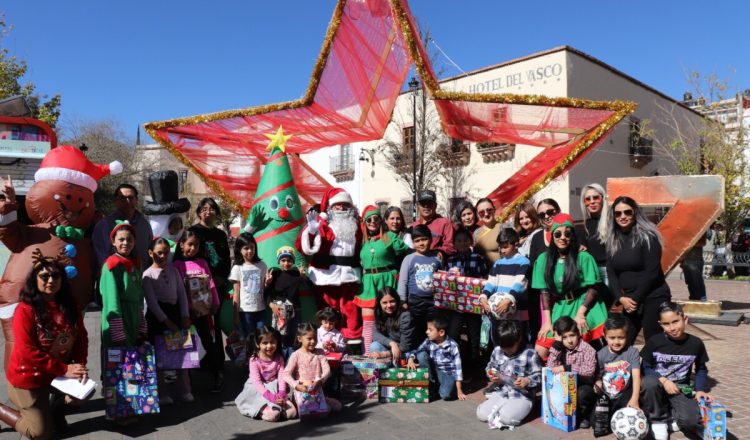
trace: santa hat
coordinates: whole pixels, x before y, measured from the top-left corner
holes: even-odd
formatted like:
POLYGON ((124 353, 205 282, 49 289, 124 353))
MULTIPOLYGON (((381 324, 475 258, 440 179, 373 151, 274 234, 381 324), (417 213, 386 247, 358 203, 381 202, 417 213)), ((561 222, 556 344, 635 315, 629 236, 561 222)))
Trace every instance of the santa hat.
POLYGON ((110 174, 114 175, 121 173, 123 168, 121 162, 115 161, 107 165, 94 164, 76 147, 68 145, 62 145, 50 150, 43 159, 40 167, 34 176, 36 182, 47 180, 59 180, 84 187, 93 192, 97 189, 97 181, 110 174))
POLYGON ((553 219, 552 225, 549 231, 545 232, 545 238, 551 242, 552 236, 556 229, 563 227, 567 227, 574 228, 574 220, 569 214, 565 213, 558 213, 553 219))
POLYGON ((322 199, 320 205, 321 212, 319 216, 325 220, 328 218, 327 213, 326 213, 329 207, 335 204, 340 203, 347 203, 353 206, 353 202, 350 194, 341 188, 331 188, 327 190, 322 199))

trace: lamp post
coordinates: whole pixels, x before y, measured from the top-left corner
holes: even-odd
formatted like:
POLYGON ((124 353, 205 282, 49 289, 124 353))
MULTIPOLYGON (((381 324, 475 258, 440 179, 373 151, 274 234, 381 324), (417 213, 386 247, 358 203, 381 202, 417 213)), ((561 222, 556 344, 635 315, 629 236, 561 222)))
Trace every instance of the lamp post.
POLYGON ((412 162, 413 170, 412 168, 413 180, 413 214, 412 221, 416 221, 417 217, 417 162, 416 158, 417 150, 417 123, 416 100, 416 93, 420 84, 416 77, 412 77, 408 84, 409 88, 412 93, 413 109, 413 131, 412 154, 412 162))

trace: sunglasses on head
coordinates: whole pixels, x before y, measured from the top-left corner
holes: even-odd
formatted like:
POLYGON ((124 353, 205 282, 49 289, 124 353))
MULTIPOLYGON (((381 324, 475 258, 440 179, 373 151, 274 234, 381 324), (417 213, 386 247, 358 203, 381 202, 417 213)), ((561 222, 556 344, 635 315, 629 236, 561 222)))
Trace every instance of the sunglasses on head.
POLYGON ((558 239, 563 237, 567 238, 571 238, 573 233, 569 230, 562 231, 560 230, 556 230, 553 235, 555 239, 558 239))
POLYGON ((621 211, 617 210, 613 211, 616 218, 623 217, 621 216, 632 217, 634 213, 632 209, 626 209, 621 211))
POLYGON ((550 218, 557 214, 557 210, 553 208, 552 208, 545 211, 539 212, 538 211, 538 215, 541 219, 550 218))
POLYGON ((58 280, 61 278, 61 274, 58 272, 54 272, 52 273, 39 273, 38 276, 42 281, 47 282, 50 278, 53 280, 58 280))
POLYGON ((587 196, 583 199, 587 202, 597 201, 601 200, 602 197, 599 195, 590 195, 592 196, 587 196))
POLYGON ((381 220, 379 216, 374 215, 374 216, 369 217, 364 221, 367 223, 373 223, 380 222, 381 220))

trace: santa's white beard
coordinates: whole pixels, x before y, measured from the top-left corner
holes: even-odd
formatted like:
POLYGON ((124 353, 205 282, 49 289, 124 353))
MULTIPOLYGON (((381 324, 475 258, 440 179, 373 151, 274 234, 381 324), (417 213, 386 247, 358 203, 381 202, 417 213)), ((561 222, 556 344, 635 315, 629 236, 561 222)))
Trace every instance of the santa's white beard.
POLYGON ((358 220, 356 212, 352 210, 342 211, 338 211, 328 210, 328 221, 329 225, 334 232, 337 240, 346 243, 351 244, 352 246, 356 244, 356 234, 358 226, 358 220))

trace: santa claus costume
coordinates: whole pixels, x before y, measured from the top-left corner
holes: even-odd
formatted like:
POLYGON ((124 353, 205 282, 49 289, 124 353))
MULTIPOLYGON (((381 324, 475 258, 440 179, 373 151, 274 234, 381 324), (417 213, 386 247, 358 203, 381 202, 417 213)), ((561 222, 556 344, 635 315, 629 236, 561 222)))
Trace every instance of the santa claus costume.
POLYGON ((311 257, 308 277, 315 287, 316 297, 320 307, 329 306, 342 314, 341 332, 346 339, 357 339, 361 337, 362 331, 360 312, 354 301, 359 288, 361 273, 359 256, 362 240, 362 234, 359 228, 357 211, 353 206, 351 196, 342 188, 332 188, 327 191, 321 201, 319 214, 314 211, 309 212, 307 216, 307 226, 303 228, 297 241, 298 249, 304 254, 311 257))

